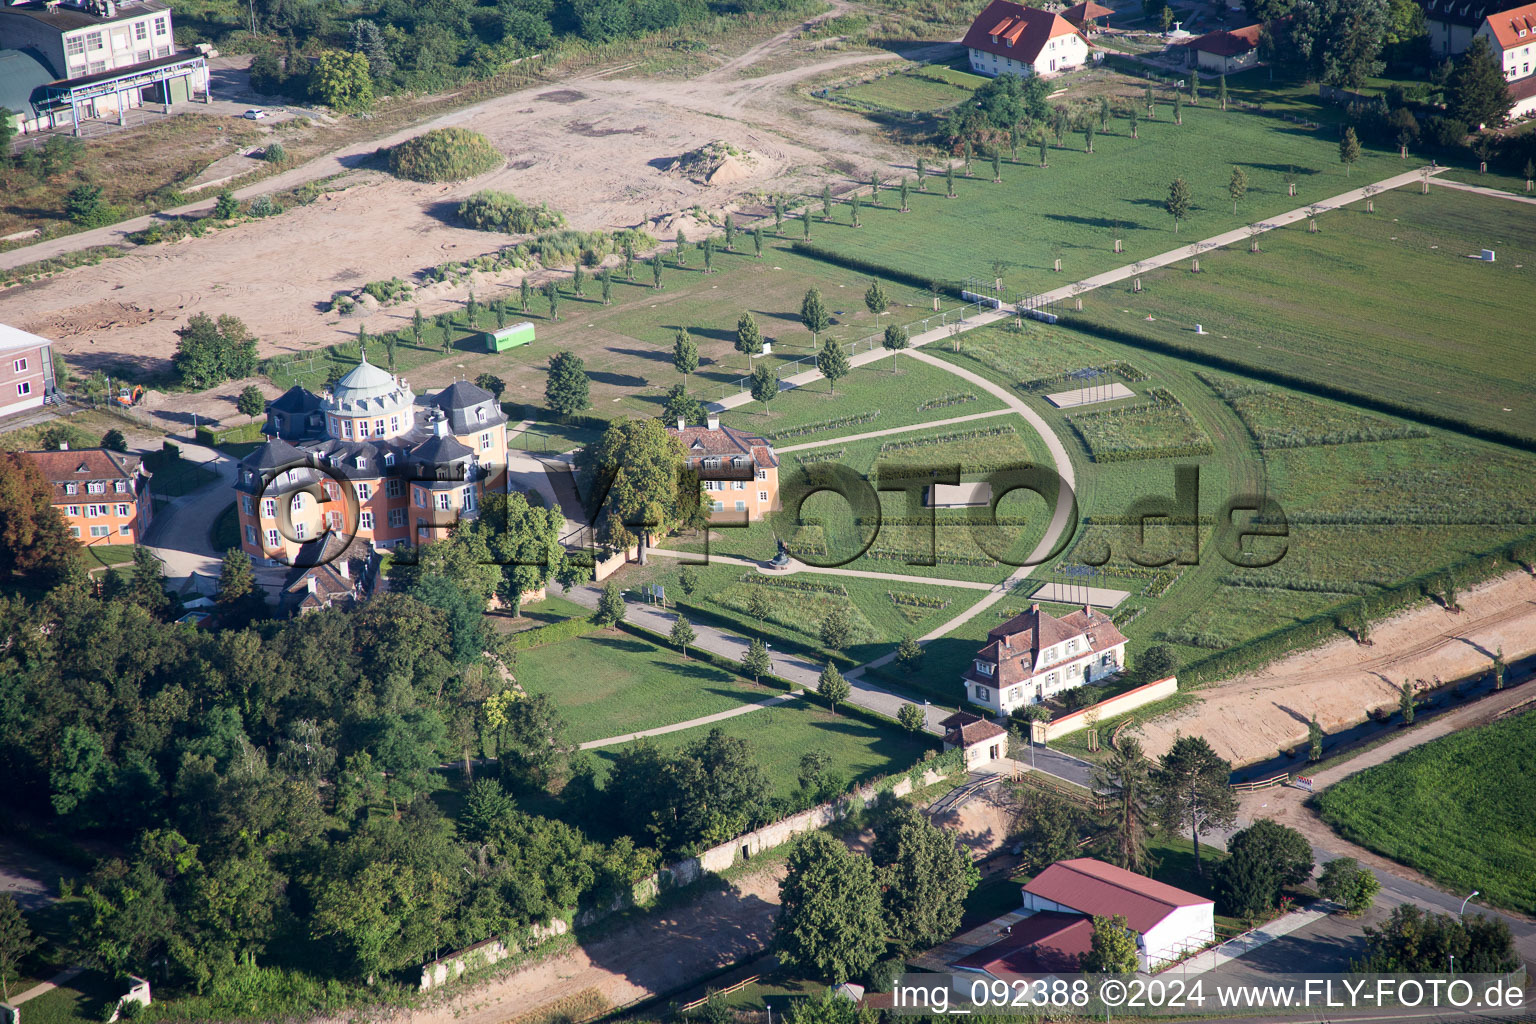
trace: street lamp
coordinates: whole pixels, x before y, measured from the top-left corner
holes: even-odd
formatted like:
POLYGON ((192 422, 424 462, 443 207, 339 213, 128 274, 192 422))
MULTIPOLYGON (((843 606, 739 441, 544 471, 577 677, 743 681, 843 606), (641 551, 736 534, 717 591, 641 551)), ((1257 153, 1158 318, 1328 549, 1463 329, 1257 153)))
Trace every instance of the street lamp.
POLYGON ((1476 896, 1481 895, 1479 891, 1475 890, 1464 899, 1458 914, 1458 917, 1464 916, 1466 906, 1469 901, 1476 896))

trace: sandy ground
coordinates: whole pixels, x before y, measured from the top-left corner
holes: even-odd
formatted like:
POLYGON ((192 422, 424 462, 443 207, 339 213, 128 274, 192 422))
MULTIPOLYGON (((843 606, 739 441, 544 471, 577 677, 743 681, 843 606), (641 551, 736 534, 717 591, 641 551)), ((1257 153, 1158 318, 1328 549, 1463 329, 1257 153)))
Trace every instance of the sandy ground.
MULTIPOLYGON (((470 284, 430 286, 411 304, 344 318, 325 311, 333 293, 396 276, 408 279, 434 264, 494 252, 513 238, 454 226, 452 212, 463 198, 482 188, 505 190, 564 211, 572 227, 584 230, 642 226, 666 241, 696 204, 718 214, 770 189, 790 189, 822 179, 831 153, 835 167, 860 176, 899 157, 897 151, 874 138, 863 118, 796 98, 794 83, 831 69, 898 56, 856 52, 818 56, 800 66, 749 79, 740 72, 797 46, 794 28, 702 75, 678 81, 589 76, 509 94, 433 123, 461 123, 487 135, 509 160, 502 169, 457 186, 400 182, 378 171, 356 170, 344 175, 345 187, 305 209, 171 244, 137 249, 127 256, 4 291, 6 321, 55 339, 55 348, 79 368, 163 369, 176 341, 173 330, 196 311, 239 316, 261 340, 260 355, 315 348, 354 337, 360 324, 375 333, 404 325, 418 302, 428 315, 461 303, 470 284), (710 185, 665 170, 676 157, 716 139, 755 154, 744 178, 710 185)), ((499 282, 514 285, 521 275, 512 271, 499 282)))
POLYGON ((1200 691, 1201 703, 1135 727, 1149 756, 1164 753, 1179 734, 1206 737, 1220 755, 1239 765, 1267 758, 1306 739, 1308 721, 1314 714, 1328 733, 1364 720, 1373 708, 1396 708, 1401 684, 1408 680, 1456 679, 1488 668, 1499 647, 1510 661, 1536 650, 1536 578, 1520 570, 1462 594, 1460 613, 1450 613, 1436 604, 1416 607, 1372 628, 1372 645, 1362 646, 1343 638, 1311 651, 1295 654, 1261 671, 1200 691))
POLYGON ((957 841, 971 852, 972 858, 979 859, 999 850, 1005 843, 1016 812, 1009 785, 999 784, 950 811, 933 817, 934 823, 955 833, 957 841))

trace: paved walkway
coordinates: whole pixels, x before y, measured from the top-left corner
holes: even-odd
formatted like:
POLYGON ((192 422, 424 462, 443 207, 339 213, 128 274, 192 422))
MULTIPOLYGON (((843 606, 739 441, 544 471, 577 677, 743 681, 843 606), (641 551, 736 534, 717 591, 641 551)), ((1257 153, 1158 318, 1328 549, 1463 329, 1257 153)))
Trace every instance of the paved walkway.
MULTIPOLYGON (((902 705, 915 702, 883 688, 853 678, 853 674, 845 674, 851 688, 849 702, 896 720, 902 705)), ((796 655, 786 655, 773 650, 770 643, 771 673, 804 690, 814 693, 824 665, 796 655)), ((707 624, 692 623, 697 638, 692 646, 740 662, 749 644, 746 639, 707 624)), ((665 636, 669 633, 678 615, 638 601, 628 601, 626 616, 628 621, 665 636)), ((579 588, 565 590, 562 596, 586 607, 596 608, 601 592, 600 586, 590 584, 579 588)), ((925 704, 918 704, 925 709, 925 730, 935 735, 942 734, 937 724, 952 711, 925 704)), ((765 706, 760 704, 735 712, 741 714, 765 706)))
POLYGON ((1252 929, 1221 944, 1196 954, 1174 968, 1180 977, 1206 973, 1290 933, 1306 927, 1327 916, 1338 908, 1333 903, 1320 903, 1321 909, 1305 909, 1293 911, 1261 927, 1252 929))
POLYGON ((586 742, 579 745, 582 750, 598 748, 632 741, 641 738, 658 736, 715 723, 790 701, 807 695, 804 690, 798 690, 783 694, 756 703, 666 726, 613 737, 586 742))
POLYGON ((83 972, 84 968, 78 967, 71 967, 59 973, 52 978, 14 996, 9 1002, 12 1007, 18 1006, 65 984, 83 972))
POLYGON ((195 491, 172 499, 157 512, 144 538, 144 545, 152 550, 164 563, 166 577, 185 578, 197 573, 216 577, 220 571, 223 552, 213 549, 209 532, 219 514, 236 499, 233 490, 237 468, 236 461, 221 452, 201 445, 186 437, 176 436, 170 439, 181 449, 181 458, 218 473, 218 479, 195 491))
POLYGON ((1536 196, 1522 195, 1498 189, 1463 182, 1452 179, 1434 178, 1436 185, 1495 198, 1532 205, 1536 205, 1536 196))

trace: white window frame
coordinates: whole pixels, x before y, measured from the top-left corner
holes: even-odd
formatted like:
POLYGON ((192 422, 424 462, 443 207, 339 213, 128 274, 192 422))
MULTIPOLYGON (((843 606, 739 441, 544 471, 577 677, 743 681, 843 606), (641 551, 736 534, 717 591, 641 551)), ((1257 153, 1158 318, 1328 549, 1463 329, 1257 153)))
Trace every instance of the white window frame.
POLYGON ((262 502, 262 517, 267 518, 275 518, 277 513, 276 500, 272 498, 265 498, 262 502))
POLYGON ((370 510, 360 510, 359 517, 359 526, 361 529, 374 530, 374 513, 370 510))
POLYGON ((266 532, 266 550, 271 551, 275 551, 280 549, 280 538, 277 529, 268 529, 266 532))
POLYGON ((66 516, 78 518, 80 515, 80 506, 76 505, 68 505, 66 508, 66 516))
POLYGON ((127 504, 116 504, 116 514, 120 517, 127 517, 131 515, 130 506, 127 504))
POLYGON ((19 358, 13 361, 13 368, 14 372, 19 373, 25 372, 28 367, 28 362, 26 358, 19 358))
POLYGON ((452 511, 452 495, 446 491, 438 492, 436 503, 437 510, 448 511, 452 511))
POLYGON ((90 536, 93 538, 104 538, 110 536, 110 527, 106 525, 94 525, 90 527, 90 536))
POLYGON ((359 483, 355 485, 357 498, 361 501, 367 501, 372 497, 371 485, 367 483, 359 483))

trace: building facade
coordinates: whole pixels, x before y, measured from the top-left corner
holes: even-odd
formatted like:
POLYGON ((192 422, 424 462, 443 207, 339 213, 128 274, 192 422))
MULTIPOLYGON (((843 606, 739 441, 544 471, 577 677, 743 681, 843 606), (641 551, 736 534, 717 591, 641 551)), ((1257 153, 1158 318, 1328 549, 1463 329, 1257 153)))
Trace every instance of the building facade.
POLYGON ((291 391, 269 404, 266 428, 269 440, 241 462, 235 484, 242 548, 263 564, 301 564, 301 549, 330 534, 354 538, 377 549, 397 549, 441 538, 461 519, 477 516, 486 494, 506 490, 506 417, 493 395, 468 382, 459 381, 435 395, 418 398, 405 380, 367 362, 366 358, 322 396, 291 391))
POLYGON ((966 700, 1001 714, 1039 702, 1072 687, 1102 680, 1119 672, 1125 667, 1125 638, 1106 615, 1088 606, 1059 619, 1034 606, 988 632, 988 639, 962 677, 966 700))
POLYGON ((153 516, 149 477, 139 457, 98 448, 74 450, 64 448, 56 451, 34 451, 20 453, 33 462, 52 486, 52 503, 66 521, 71 535, 84 545, 141 544, 153 516))
POLYGON ((769 442, 762 437, 720 425, 716 417, 711 416, 703 427, 688 427, 681 418, 670 432, 682 442, 687 465, 698 472, 703 481, 704 497, 709 502, 712 515, 725 519, 754 521, 779 508, 779 461, 769 442))
POLYGON ((55 390, 55 382, 50 340, 9 326, 0 324, 0 417, 10 416, 40 408, 55 390))
POLYGON ((1054 75, 1083 65, 1089 60, 1090 45, 1081 30, 1061 15, 1003 0, 993 0, 976 19, 962 42, 967 49, 971 68, 978 74, 990 76, 1013 74, 1022 77, 1054 75))
POLYGON ((1473 33, 1473 38, 1485 38, 1507 81, 1512 82, 1532 76, 1532 48, 1536 43, 1536 2, 1488 15, 1473 33))
POLYGON ((27 99, 20 125, 25 132, 74 124, 77 135, 80 119, 116 116, 121 120, 128 110, 147 102, 168 104, 208 95, 208 71, 201 53, 179 53, 174 38, 171 9, 166 0, 25 0, 0 6, 0 49, 28 54, 48 69, 55 81, 35 88, 27 99))
POLYGON ((1258 63, 1258 44, 1263 26, 1256 24, 1232 30, 1218 30, 1198 37, 1183 44, 1189 66, 1200 71, 1223 75, 1251 68, 1258 63))
POLYGON ((1424 12, 1431 54, 1440 59, 1450 58, 1465 52, 1473 37, 1487 19, 1505 9, 1499 2, 1487 0, 1420 0, 1424 12))

